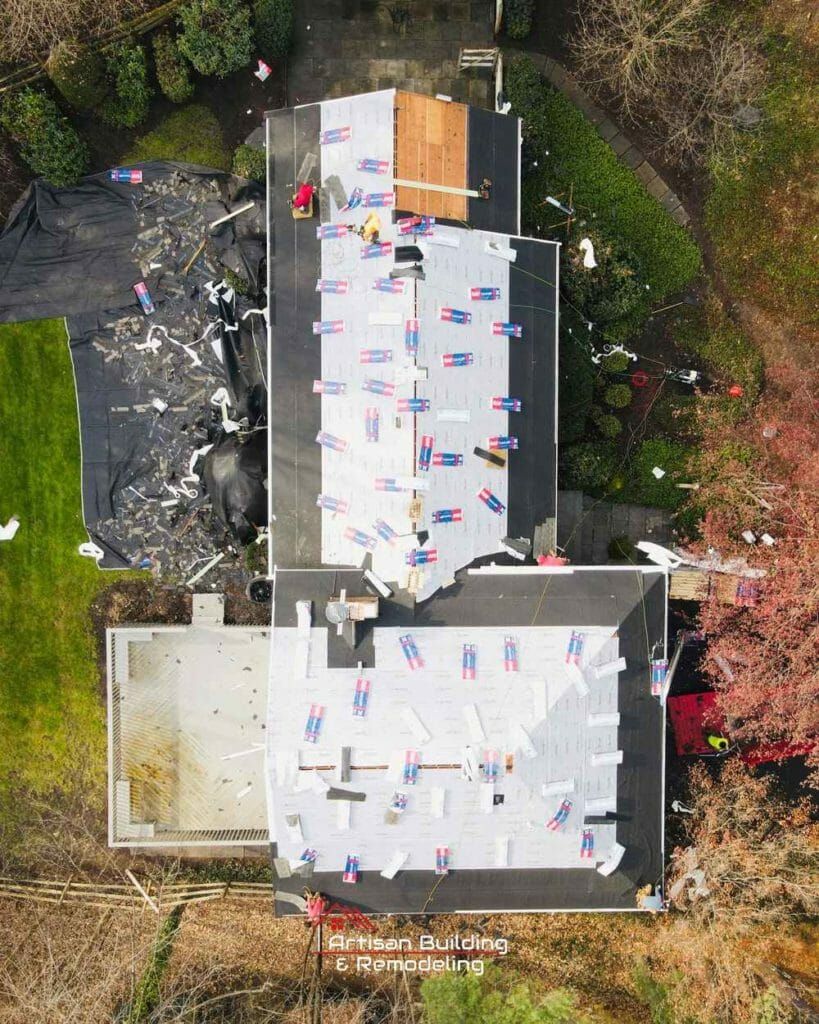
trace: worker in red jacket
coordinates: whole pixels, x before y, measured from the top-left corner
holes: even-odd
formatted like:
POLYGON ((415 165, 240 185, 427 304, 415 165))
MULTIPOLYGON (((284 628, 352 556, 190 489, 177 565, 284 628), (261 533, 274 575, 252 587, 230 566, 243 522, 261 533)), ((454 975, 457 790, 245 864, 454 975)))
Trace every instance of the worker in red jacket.
POLYGON ((291 201, 291 206, 295 209, 305 213, 309 211, 311 206, 312 200, 315 190, 311 184, 306 182, 301 185, 291 201))

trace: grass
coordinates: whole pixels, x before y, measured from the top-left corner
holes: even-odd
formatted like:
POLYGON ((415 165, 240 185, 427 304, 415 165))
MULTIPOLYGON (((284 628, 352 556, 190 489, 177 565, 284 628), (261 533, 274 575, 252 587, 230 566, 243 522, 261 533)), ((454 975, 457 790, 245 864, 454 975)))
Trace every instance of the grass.
POLYGON ((132 148, 122 160, 123 165, 152 160, 168 160, 196 164, 219 170, 228 170, 230 166, 230 155, 225 147, 222 130, 214 114, 205 105, 191 104, 171 113, 158 124, 156 128, 137 139, 132 148))
POLYGON ((581 220, 592 220, 603 237, 614 241, 638 263, 642 283, 647 284, 644 312, 663 298, 684 288, 700 270, 701 253, 688 232, 678 226, 626 166, 621 165, 610 146, 599 136, 594 126, 559 92, 542 81, 530 59, 524 58, 514 61, 507 70, 507 90, 514 112, 522 116, 525 154, 537 162, 537 168, 530 168, 524 179, 522 206, 527 229, 548 236, 547 226, 559 220, 560 213, 542 202, 548 194, 569 202, 569 196, 581 220))
POLYGON ((750 299, 779 318, 784 311, 793 322, 819 328, 819 284, 814 259, 819 226, 819 75, 816 50, 802 49, 798 41, 779 36, 768 41, 768 72, 770 84, 761 102, 765 116, 761 129, 738 138, 738 155, 712 161, 712 190, 706 205, 706 223, 715 244, 718 264, 734 293, 750 299))
POLYGON ((78 555, 77 546, 87 539, 81 516, 80 465, 77 413, 71 365, 63 321, 55 320, 0 327, 0 378, 6 383, 0 395, 3 453, 0 462, 0 521, 16 513, 22 523, 14 541, 0 544, 0 798, 21 787, 40 794, 68 783, 78 742, 104 762, 104 715, 88 608, 104 583, 94 563, 78 555))

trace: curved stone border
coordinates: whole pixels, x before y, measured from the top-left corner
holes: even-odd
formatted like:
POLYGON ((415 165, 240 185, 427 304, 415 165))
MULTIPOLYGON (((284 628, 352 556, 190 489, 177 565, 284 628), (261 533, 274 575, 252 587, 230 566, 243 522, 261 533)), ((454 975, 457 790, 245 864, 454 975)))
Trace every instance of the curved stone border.
POLYGON ((524 54, 531 59, 538 70, 551 84, 565 95, 586 117, 596 128, 601 137, 609 144, 620 162, 633 171, 649 193, 654 196, 680 226, 687 226, 690 221, 690 216, 683 206, 682 201, 667 184, 648 161, 641 150, 628 137, 585 92, 569 72, 562 65, 545 55, 528 52, 524 54))

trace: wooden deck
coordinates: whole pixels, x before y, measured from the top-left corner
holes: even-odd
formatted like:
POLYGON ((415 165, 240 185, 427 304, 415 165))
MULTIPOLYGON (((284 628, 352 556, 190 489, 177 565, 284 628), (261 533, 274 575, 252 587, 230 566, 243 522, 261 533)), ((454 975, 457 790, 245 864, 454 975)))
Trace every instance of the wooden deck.
MULTIPOLYGON (((461 104, 437 100, 431 97, 399 91, 396 95, 396 139, 395 174, 397 178, 462 189, 468 188, 467 177, 467 107, 461 104)), ((396 201, 397 209, 449 219, 466 221, 467 216, 467 197, 398 185, 396 201)))

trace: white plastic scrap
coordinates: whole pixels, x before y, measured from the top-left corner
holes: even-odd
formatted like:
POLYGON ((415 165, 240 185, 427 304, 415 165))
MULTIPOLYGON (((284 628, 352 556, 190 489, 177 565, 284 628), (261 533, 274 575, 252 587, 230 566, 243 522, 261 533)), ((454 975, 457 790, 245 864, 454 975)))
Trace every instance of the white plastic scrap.
POLYGON ((9 541, 13 539, 20 525, 19 520, 17 516, 12 516, 4 526, 0 526, 0 541, 9 541))
POLYGON ((598 266, 595 256, 593 244, 588 237, 584 237, 579 244, 579 248, 583 255, 583 264, 586 269, 592 269, 598 266))

